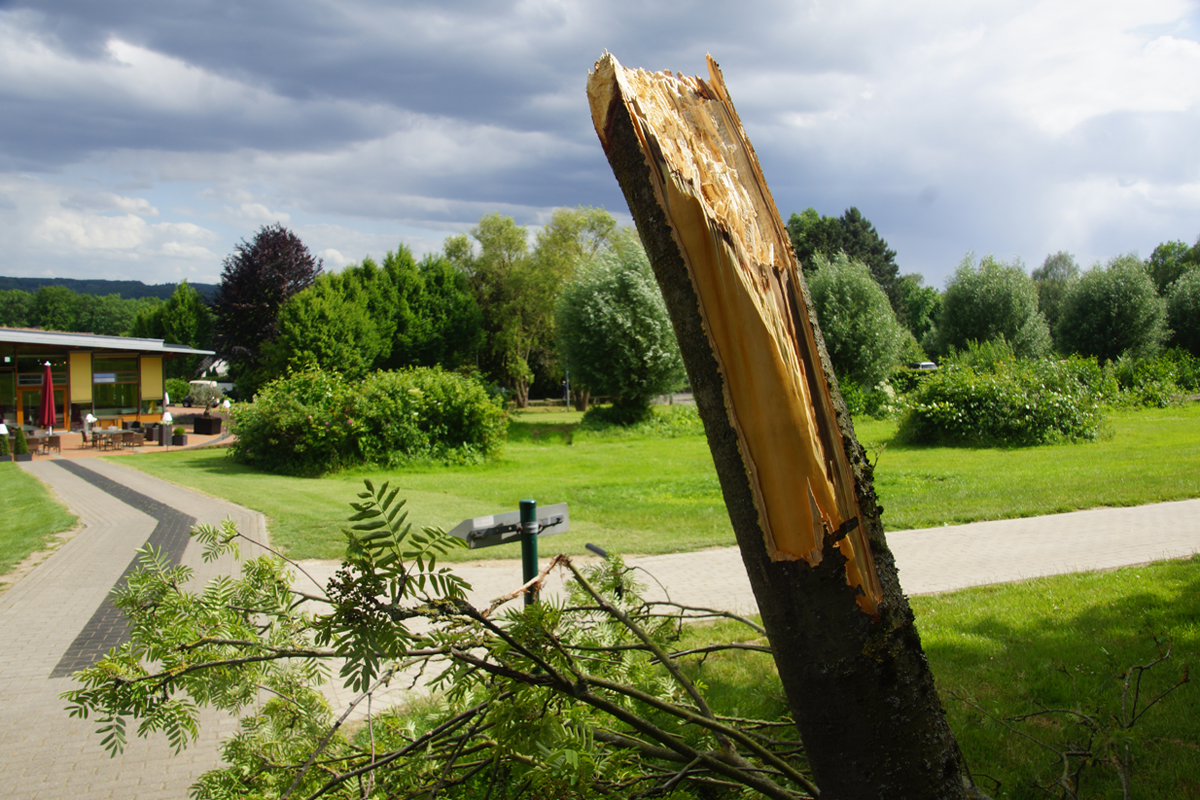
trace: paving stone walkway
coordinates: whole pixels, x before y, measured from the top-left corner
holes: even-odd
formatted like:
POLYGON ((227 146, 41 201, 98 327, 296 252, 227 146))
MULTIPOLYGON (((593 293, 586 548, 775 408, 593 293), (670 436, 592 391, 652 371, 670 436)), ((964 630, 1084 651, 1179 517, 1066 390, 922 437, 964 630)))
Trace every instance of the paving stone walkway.
MULTIPOLYGON (((94 732, 95 722, 69 719, 59 694, 73 686, 68 673, 122 639, 124 627, 110 617, 106 597, 130 566, 135 550, 151 540, 172 558, 195 569, 198 582, 234 569, 229 559, 206 565, 185 533, 195 522, 217 524, 228 515, 247 535, 266 541, 262 515, 111 462, 94 459, 75 461, 50 458, 22 466, 47 484, 80 518, 82 530, 0 596, 0 777, 0 798, 183 798, 193 779, 218 764, 217 742, 236 728, 236 721, 211 712, 204 721, 201 742, 174 756, 164 738, 133 739, 123 756, 109 760, 94 732)), ((1100 509, 1039 518, 990 522, 888 534, 905 589, 910 595, 1082 570, 1108 568, 1200 553, 1200 499, 1127 509, 1100 509)), ((649 588, 647 597, 750 614, 756 610, 736 547, 631 559, 649 588)), ((458 570, 475 587, 471 599, 482 605, 520 585, 519 561, 464 564, 458 570)), ((337 565, 314 561, 301 564, 319 582, 325 582, 337 565)), ((561 591, 561 576, 551 578, 549 591, 561 591)))
POLYGON ((201 740, 182 754, 174 756, 164 736, 143 740, 132 737, 124 754, 112 760, 101 747, 94 720, 70 719, 58 694, 74 687, 66 667, 74 668, 97 650, 117 643, 124 635, 124 625, 113 625, 106 612, 108 593, 129 568, 136 550, 149 541, 163 545, 170 556, 195 569, 198 581, 235 569, 230 559, 204 565, 197 548, 185 542, 191 521, 216 524, 229 515, 248 533, 266 535, 262 515, 102 460, 74 461, 47 459, 22 466, 46 483, 79 517, 83 529, 0 597, 0 796, 16 798, 125 798, 179 800, 196 777, 218 764, 217 742, 236 728, 236 721, 215 713, 205 715, 201 740))

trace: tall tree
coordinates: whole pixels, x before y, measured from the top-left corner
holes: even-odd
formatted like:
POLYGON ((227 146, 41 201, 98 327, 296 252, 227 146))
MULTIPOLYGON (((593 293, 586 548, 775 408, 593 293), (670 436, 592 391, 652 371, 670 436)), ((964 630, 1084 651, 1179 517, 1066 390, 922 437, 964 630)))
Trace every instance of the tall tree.
POLYGON ((953 349, 964 349, 970 341, 985 342, 1002 337, 1010 343, 1018 356, 1027 357, 1043 356, 1049 352, 1051 339, 1046 321, 1039 311, 1037 294, 1031 279, 1025 272, 1019 259, 1006 263, 987 255, 976 265, 972 254, 967 254, 952 277, 942 297, 942 306, 937 325, 935 351, 941 356, 953 349))
POLYGON ((560 346, 572 369, 572 377, 588 389, 611 397, 617 421, 626 425, 648 417, 654 396, 677 388, 684 380, 683 366, 671 322, 642 245, 631 232, 615 238, 605 250, 579 269, 557 300, 557 329, 560 346))
POLYGON ((1167 337, 1166 302, 1157 293, 1143 262, 1133 254, 1113 258, 1103 267, 1097 264, 1072 284, 1064 300, 1056 336, 1065 352, 1097 357, 1100 361, 1113 360, 1126 353, 1139 357, 1155 355, 1167 337))
POLYGON ((345 292, 345 283, 333 275, 322 275, 314 284, 289 298, 284 304, 278 316, 278 334, 261 348, 266 376, 277 377, 289 371, 317 367, 327 372, 337 372, 352 381, 361 380, 372 369, 390 343, 382 337, 363 292, 345 292))
POLYGON ((798 259, 805 270, 816 268, 815 257, 819 254, 829 261, 835 260, 839 252, 843 252, 851 259, 866 265, 874 279, 885 292, 895 313, 903 321, 903 310, 898 284, 898 267, 895 262, 896 253, 878 233, 875 228, 856 207, 847 208, 840 217, 819 216, 811 206, 801 214, 792 214, 787 224, 788 235, 798 259))
POLYGON ((893 308, 898 314, 902 312, 897 291, 898 267, 895 262, 896 253, 878 233, 872 223, 867 220, 855 206, 845 211, 839 220, 842 230, 842 248, 848 257, 864 264, 869 269, 872 276, 886 294, 893 308))
POLYGON ((1080 270, 1072 255, 1064 250, 1047 256, 1043 264, 1032 272, 1031 276, 1037 292, 1039 309, 1053 333, 1056 329, 1062 305, 1070 284, 1078 277, 1080 270))
POLYGON ((896 286, 903 313, 898 315, 913 335, 916 341, 921 342, 934 326, 940 312, 942 300, 940 292, 934 287, 924 285, 924 277, 918 273, 910 273, 901 277, 896 286))
POLYGON ((1172 332, 1172 342, 1190 351, 1193 355, 1200 356, 1200 266, 1185 272, 1170 285, 1167 297, 1168 319, 1172 332))
POLYGON ((1155 285, 1158 295, 1165 297, 1172 283, 1191 267, 1200 265, 1200 239, 1198 239, 1196 245, 1190 248, 1184 241, 1176 240, 1162 243, 1157 246, 1146 263, 1146 268, 1155 285))
POLYGON ((440 366, 452 370, 476 364, 477 355, 484 342, 483 316, 477 301, 470 291, 466 276, 459 272, 447 258, 431 255, 422 259, 417 266, 422 282, 422 291, 415 300, 414 313, 423 323, 423 330, 427 332, 425 339, 412 339, 411 364, 423 366, 440 366))
POLYGON ((492 378, 512 388, 518 407, 526 406, 534 374, 532 366, 535 355, 547 356, 554 341, 554 309, 557 296, 581 259, 601 246, 615 230, 615 221, 601 209, 559 209, 538 236, 535 249, 530 253, 527 231, 510 218, 495 213, 484 216, 470 234, 480 250, 465 236, 450 237, 444 245, 443 255, 466 276, 483 315, 487 339, 482 367, 492 378))
POLYGON ((214 343, 217 350, 229 360, 231 373, 243 395, 251 395, 262 380, 260 358, 262 345, 276 336, 279 311, 288 298, 311 285, 322 271, 322 261, 313 257, 300 238, 279 223, 262 227, 251 242, 241 241, 225 260, 221 280, 213 305, 215 318, 214 343))
POLYGON ((881 383, 898 363, 905 330, 897 320, 883 290, 873 279, 865 265, 840 253, 831 262, 821 255, 816 256, 817 268, 809 273, 808 280, 811 297, 833 368, 841 381, 851 380, 861 386, 871 388, 881 383))
POLYGON ((0 290, 0 326, 18 328, 31 326, 30 316, 33 303, 33 295, 26 291, 17 289, 0 290))
POLYGON ((75 330, 76 294, 70 289, 60 286, 43 286, 33 296, 33 300, 29 313, 29 319, 31 326, 45 330, 61 331, 66 332, 75 330))
POLYGON ((793 212, 786 225, 787 231, 795 253, 800 264, 805 271, 816 268, 815 257, 819 254, 829 258, 834 257, 843 249, 841 225, 836 217, 822 216, 814 208, 810 207, 798 214, 793 212))
POLYGON ((674 324, 740 549, 786 693, 821 795, 836 798, 880 797, 963 798, 967 781, 962 755, 945 720, 913 620, 884 537, 870 469, 842 403, 777 210, 715 62, 709 57, 709 81, 623 69, 610 54, 602 57, 588 82, 593 122, 649 255, 674 324))
POLYGON ((71 330, 113 336, 125 335, 129 333, 136 319, 138 301, 126 300, 115 294, 101 296, 85 294, 78 294, 74 300, 74 319, 71 330))
MULTIPOLYGON (((209 349, 212 343, 213 327, 213 314, 198 292, 185 280, 180 282, 170 297, 164 303, 156 299, 138 314, 132 329, 132 336, 158 338, 168 343, 180 344, 199 349, 209 349)), ((202 357, 191 356, 171 359, 166 363, 167 377, 187 379, 194 377, 202 357)))

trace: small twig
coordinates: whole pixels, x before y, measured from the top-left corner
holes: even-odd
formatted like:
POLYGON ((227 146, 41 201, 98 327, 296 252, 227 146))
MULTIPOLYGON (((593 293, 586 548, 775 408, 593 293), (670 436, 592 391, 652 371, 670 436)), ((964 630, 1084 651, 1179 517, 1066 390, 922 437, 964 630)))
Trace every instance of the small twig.
POLYGON ((336 732, 350 715, 354 709, 362 699, 370 697, 373 690, 381 685, 393 675, 397 667, 393 667, 384 672, 368 690, 354 699, 316 747, 297 774, 289 787, 282 796, 280 800, 287 800, 295 789, 314 761, 329 743, 336 732))

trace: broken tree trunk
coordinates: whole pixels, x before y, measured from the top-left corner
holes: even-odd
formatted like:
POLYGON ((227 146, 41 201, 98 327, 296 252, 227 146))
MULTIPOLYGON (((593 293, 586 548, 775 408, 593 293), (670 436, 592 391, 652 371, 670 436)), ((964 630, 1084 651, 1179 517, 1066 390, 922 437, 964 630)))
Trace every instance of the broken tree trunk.
POLYGON ((715 62, 709 57, 709 80, 624 69, 607 53, 589 77, 588 96, 596 130, 628 203, 671 314, 742 556, 770 639, 778 669, 822 798, 957 798, 967 796, 965 764, 946 720, 884 537, 869 465, 853 433, 784 227, 715 62))

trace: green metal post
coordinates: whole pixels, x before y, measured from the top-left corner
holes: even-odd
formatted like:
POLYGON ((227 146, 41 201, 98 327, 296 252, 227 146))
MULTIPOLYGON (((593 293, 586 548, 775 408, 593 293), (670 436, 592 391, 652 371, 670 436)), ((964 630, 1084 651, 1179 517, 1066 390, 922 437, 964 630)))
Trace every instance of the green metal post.
MULTIPOLYGON (((521 542, 522 546, 523 580, 526 584, 538 576, 538 534, 537 501, 533 499, 525 499, 520 501, 520 519, 522 530, 521 542)), ((534 603, 534 595, 531 590, 525 592, 525 606, 534 603)))

